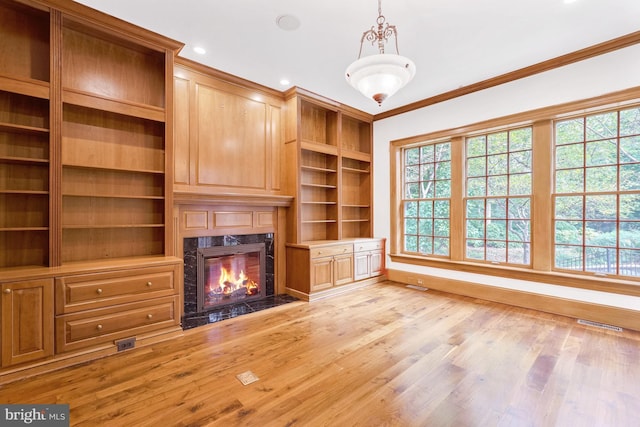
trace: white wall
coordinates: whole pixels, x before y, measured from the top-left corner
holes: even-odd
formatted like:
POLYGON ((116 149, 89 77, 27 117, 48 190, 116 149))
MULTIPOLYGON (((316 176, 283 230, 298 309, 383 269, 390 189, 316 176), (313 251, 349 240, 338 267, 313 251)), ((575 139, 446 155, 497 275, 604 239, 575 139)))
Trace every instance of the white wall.
MULTIPOLYGON (((374 122, 374 236, 390 238, 390 174, 389 141, 461 126, 539 108, 593 97, 633 87, 640 86, 640 44, 536 75, 396 116, 374 122)), ((510 280, 469 273, 455 272, 394 262, 387 259, 387 268, 456 279, 585 301, 640 310, 640 298, 523 281, 510 280)), ((402 90, 412 90, 410 84, 402 90)), ((418 70, 427 74, 430 70, 418 70)))

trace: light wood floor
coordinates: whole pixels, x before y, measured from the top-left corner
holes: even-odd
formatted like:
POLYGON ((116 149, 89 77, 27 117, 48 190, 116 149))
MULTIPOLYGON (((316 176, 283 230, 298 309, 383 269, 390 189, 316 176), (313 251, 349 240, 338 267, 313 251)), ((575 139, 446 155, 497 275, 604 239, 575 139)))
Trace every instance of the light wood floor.
POLYGON ((422 292, 387 282, 309 304, 300 302, 191 330, 182 338, 124 352, 104 359, 1 386, 0 401, 4 403, 70 403, 72 425, 127 426, 563 426, 638 426, 640 421, 640 334, 632 332, 617 333, 579 325, 572 319, 432 291, 422 292), (244 387, 235 376, 251 370, 260 380, 244 387))

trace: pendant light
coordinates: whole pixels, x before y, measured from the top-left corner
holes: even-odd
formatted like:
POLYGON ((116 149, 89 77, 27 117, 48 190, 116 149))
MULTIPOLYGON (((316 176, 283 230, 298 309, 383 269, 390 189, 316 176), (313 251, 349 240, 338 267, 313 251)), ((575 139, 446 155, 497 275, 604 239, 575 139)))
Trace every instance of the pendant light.
POLYGON ((386 22, 386 18, 382 15, 381 0, 378 0, 378 16, 376 24, 362 34, 358 59, 349 66, 346 71, 346 80, 366 97, 374 100, 381 106, 383 101, 394 94, 408 83, 414 77, 416 70, 415 64, 409 58, 399 55, 396 27, 386 22), (373 45, 377 44, 378 53, 361 58, 363 45, 366 40, 373 45), (396 53, 385 53, 385 45, 392 36, 395 41, 395 47, 396 53))

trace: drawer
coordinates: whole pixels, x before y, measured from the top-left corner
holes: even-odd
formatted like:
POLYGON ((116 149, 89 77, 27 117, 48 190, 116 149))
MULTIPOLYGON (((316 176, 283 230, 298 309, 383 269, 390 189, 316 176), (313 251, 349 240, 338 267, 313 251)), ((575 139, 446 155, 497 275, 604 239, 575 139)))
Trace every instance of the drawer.
POLYGON ((375 250, 379 250, 383 248, 383 243, 379 240, 374 240, 376 241, 362 242, 356 242, 354 245, 354 252, 368 251, 375 250))
POLYGON ((149 301, 139 302, 85 312, 62 315, 56 317, 56 328, 57 352, 61 352, 88 347, 164 328, 174 327, 179 325, 178 295, 173 297, 165 297, 149 301))
POLYGON ((342 244, 340 245, 336 245, 321 247, 315 247, 310 249, 310 259, 322 257, 332 256, 351 253, 353 252, 353 244, 342 244))
POLYGON ((107 306, 163 296, 175 295, 179 292, 176 285, 177 266, 163 266, 147 268, 61 277, 56 278, 56 314, 63 314, 107 306))

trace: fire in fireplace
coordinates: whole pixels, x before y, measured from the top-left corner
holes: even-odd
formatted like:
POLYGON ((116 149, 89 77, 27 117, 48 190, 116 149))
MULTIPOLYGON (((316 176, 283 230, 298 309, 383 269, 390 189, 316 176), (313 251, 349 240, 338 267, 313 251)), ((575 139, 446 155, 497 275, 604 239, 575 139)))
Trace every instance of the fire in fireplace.
POLYGON ((197 280, 198 286, 197 293, 198 311, 205 311, 213 307, 250 300, 262 298, 266 295, 265 276, 265 243, 260 243, 229 246, 220 246, 205 248, 198 248, 197 253, 197 280))

